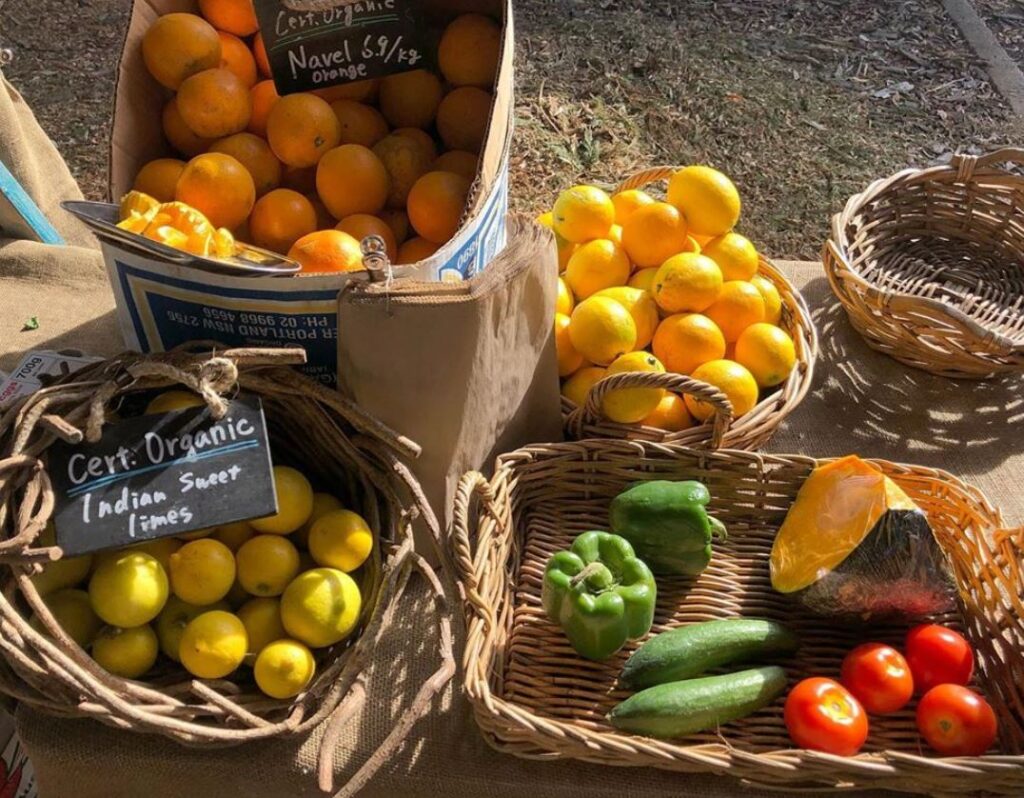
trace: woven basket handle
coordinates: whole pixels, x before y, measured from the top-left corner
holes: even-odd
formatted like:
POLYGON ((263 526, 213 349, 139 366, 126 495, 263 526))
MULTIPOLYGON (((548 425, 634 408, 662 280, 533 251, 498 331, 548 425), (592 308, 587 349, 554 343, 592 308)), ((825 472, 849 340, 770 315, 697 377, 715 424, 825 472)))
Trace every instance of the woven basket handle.
POLYGON ((656 166, 632 174, 619 184, 616 192, 641 188, 655 182, 668 179, 681 167, 669 166, 656 166))
POLYGON ((576 440, 585 437, 585 426, 601 422, 603 400, 610 391, 623 388, 660 388, 678 394, 688 394, 712 405, 714 410, 712 434, 710 444, 713 449, 719 449, 733 419, 733 408, 725 393, 711 385, 688 376, 674 373, 625 372, 605 377, 592 386, 584 404, 571 412, 566 421, 568 431, 576 440))
POLYGON ((1013 147, 1006 147, 992 151, 981 156, 975 156, 967 154, 955 154, 951 161, 951 166, 959 171, 961 179, 965 181, 969 180, 977 168, 983 168, 1007 162, 1011 162, 1024 165, 1024 149, 1013 147))
POLYGON ((454 565, 467 609, 480 617, 487 624, 493 623, 493 613, 488 602, 480 593, 481 569, 477 561, 481 556, 486 557, 490 555, 489 540, 477 539, 475 553, 470 537, 471 506, 474 498, 479 498, 484 513, 491 517, 496 524, 501 524, 498 501, 492 486, 482 474, 476 471, 469 471, 461 477, 456 488, 449 541, 450 555, 454 565))

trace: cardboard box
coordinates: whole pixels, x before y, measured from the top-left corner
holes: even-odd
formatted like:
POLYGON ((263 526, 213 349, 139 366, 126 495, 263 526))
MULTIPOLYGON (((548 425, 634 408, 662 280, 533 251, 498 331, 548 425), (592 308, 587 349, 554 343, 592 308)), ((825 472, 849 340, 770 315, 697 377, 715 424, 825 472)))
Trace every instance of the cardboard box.
MULTIPOLYGON (((337 296, 349 279, 366 279, 362 273, 287 277, 239 277, 212 275, 103 242, 102 249, 117 302, 119 320, 128 346, 143 352, 162 351, 189 340, 215 340, 231 346, 304 345, 309 355, 307 374, 333 386, 336 381, 337 296)), ((468 11, 479 10, 503 21, 504 39, 489 128, 463 226, 455 237, 430 258, 401 271, 421 280, 462 281, 482 270, 505 245, 509 162, 513 105, 513 30, 511 0, 423 0, 424 13, 439 22, 468 11)), ((158 16, 175 11, 196 11, 194 0, 135 0, 119 68, 109 166, 109 195, 115 201, 130 189, 140 167, 152 159, 172 155, 161 129, 161 109, 171 95, 148 74, 141 55, 141 42, 147 28, 158 16)))

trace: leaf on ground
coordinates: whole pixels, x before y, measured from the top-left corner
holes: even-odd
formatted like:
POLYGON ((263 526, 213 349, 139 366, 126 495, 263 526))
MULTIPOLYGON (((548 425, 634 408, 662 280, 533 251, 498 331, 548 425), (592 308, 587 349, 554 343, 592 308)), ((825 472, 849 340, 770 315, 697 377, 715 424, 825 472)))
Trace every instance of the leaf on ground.
POLYGON ((40 327, 38 317, 34 316, 25 321, 21 331, 27 331, 36 330, 40 327))

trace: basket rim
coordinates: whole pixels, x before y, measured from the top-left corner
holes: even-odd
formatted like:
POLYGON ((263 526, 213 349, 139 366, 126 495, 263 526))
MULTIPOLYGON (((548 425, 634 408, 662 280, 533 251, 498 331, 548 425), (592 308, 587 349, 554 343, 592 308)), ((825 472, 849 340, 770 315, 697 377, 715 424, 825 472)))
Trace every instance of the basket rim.
MULTIPOLYGON (((814 465, 839 459, 725 450, 711 452, 634 441, 594 440, 528 446, 499 457, 491 480, 471 472, 463 477, 456 495, 456 510, 448 541, 460 570, 469 637, 464 654, 464 687, 482 733, 494 748, 528 758, 576 758, 603 764, 651 766, 681 771, 729 774, 766 786, 795 788, 799 783, 813 789, 878 788, 924 791, 930 787, 921 777, 981 774, 991 778, 1009 773, 1015 793, 1024 785, 1024 754, 991 754, 980 757, 932 758, 889 749, 845 758, 794 748, 758 753, 742 750, 726 742, 689 745, 580 726, 576 721, 545 716, 498 693, 493 680, 501 676, 494 671, 508 646, 513 607, 498 605, 514 594, 516 576, 503 556, 518 549, 519 526, 502 530, 499 510, 514 513, 519 480, 541 461, 589 461, 598 450, 635 455, 640 465, 645 451, 661 455, 682 454, 709 468, 723 460, 782 465, 814 465), (475 494, 482 500, 476 524, 476 556, 469 541, 469 506, 475 494), (479 576, 502 574, 502 585, 480 585, 479 576), (494 553, 501 535, 511 535, 510 547, 494 553), (484 644, 486 635, 504 629, 498 641, 484 644), (817 766, 800 775, 800 765, 817 766)), ((966 495, 985 512, 991 525, 1003 529, 1003 517, 980 490, 946 471, 865 457, 894 477, 922 477, 948 484, 966 495)), ((1011 533, 1024 539, 1024 528, 1011 533)), ((1010 533, 995 535, 1001 540, 1010 533)))

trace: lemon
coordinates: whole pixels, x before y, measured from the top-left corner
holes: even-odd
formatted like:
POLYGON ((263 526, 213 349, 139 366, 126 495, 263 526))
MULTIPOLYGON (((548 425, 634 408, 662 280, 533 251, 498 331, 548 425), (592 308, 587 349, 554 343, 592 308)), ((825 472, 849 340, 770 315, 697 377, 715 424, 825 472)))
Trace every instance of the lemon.
POLYGON ((779 325, 781 317, 781 308, 782 304, 780 295, 778 290, 772 281, 762 275, 758 274, 752 277, 750 281, 759 291, 765 304, 765 321, 772 324, 779 325))
POLYGON ((321 517, 327 513, 338 509, 342 509, 343 505, 341 501, 332 495, 318 491, 313 497, 313 509, 307 521, 297 530, 292 535, 293 542, 301 549, 308 549, 308 537, 313 524, 321 517))
POLYGON ((678 208, 685 216, 692 233, 710 236, 717 236, 730 232, 740 218, 741 204, 739 193, 730 179, 719 171, 706 166, 688 166, 679 170, 670 178, 667 194, 668 202, 678 208))
POLYGON ((617 224, 613 224, 609 231, 607 238, 618 246, 622 248, 623 238, 623 230, 621 225, 617 224))
POLYGON ((212 610, 199 615, 189 622, 183 632, 179 649, 180 662, 192 675, 205 679, 219 679, 231 674, 242 662, 246 654, 248 643, 246 628, 236 615, 220 610, 212 610))
POLYGON ((205 405, 204 401, 199 395, 183 390, 169 390, 158 395, 149 402, 144 412, 145 415, 166 413, 205 405))
MULTIPOLYGON (((739 418, 751 410, 756 405, 758 397, 758 386, 753 376, 745 367, 731 360, 719 359, 701 365, 690 375, 695 379, 717 387, 726 395, 732 405, 734 418, 739 418)), ((705 421, 713 416, 714 405, 699 400, 688 394, 685 398, 686 406, 696 420, 705 421)))
POLYGON ((750 280, 757 272, 759 265, 759 259, 757 251, 753 244, 745 237, 735 232, 729 232, 710 240, 704 247, 697 250, 713 260, 718 264, 725 281, 738 280, 750 280))
POLYGON ((656 202, 639 208, 624 222, 622 235, 623 245, 631 261, 639 268, 657 267, 672 256, 685 250, 688 242, 687 226, 686 219, 676 207, 664 202, 656 202))
POLYGON ((704 311, 705 315, 713 321, 721 330, 727 342, 731 343, 737 341, 741 333, 751 325, 763 321, 765 316, 765 307, 761 294, 753 284, 747 281, 735 280, 724 283, 716 301, 704 311))
POLYGON ((180 662, 179 653, 180 643, 186 626, 196 617, 204 613, 215 609, 222 610, 228 610, 228 602, 222 601, 212 605, 200 606, 187 603, 172 594, 154 624, 161 651, 167 656, 176 662, 180 662))
POLYGON ((348 574, 333 568, 315 568, 299 575, 286 589, 281 599, 281 616, 284 627, 289 635, 314 648, 326 647, 343 640, 353 632, 359 619, 361 607, 361 597, 358 586, 348 574))
POLYGON ((283 639, 267 645, 256 658, 254 669, 255 680, 260 690, 272 698, 281 699, 291 698, 302 692, 312 680, 316 669, 314 657, 308 647, 295 640, 283 639))
POLYGON ((550 211, 539 214, 535 219, 536 223, 549 229, 554 230, 554 224, 553 213, 550 211))
POLYGON ((565 279, 574 296, 582 300, 603 289, 615 286, 624 286, 628 280, 632 268, 628 257, 621 246, 608 239, 595 239, 579 246, 569 260, 565 272, 565 279))
MULTIPOLYGON (((605 417, 614 422, 627 424, 639 422, 656 408, 664 395, 664 388, 654 388, 634 387, 636 388, 618 388, 607 393, 603 398, 602 411, 605 417)), ((649 352, 640 351, 626 354, 616 359, 607 369, 607 376, 619 373, 636 372, 665 373, 664 366, 649 352)))
POLYGON ((588 366, 580 369, 563 383, 561 393, 575 405, 581 406, 585 403, 591 387, 606 376, 606 368, 598 366, 588 366))
POLYGON ((373 533, 367 523, 360 515, 348 510, 337 510, 325 515, 314 524, 309 540, 309 550, 318 565, 335 568, 349 573, 357 569, 366 561, 373 547, 373 533))
POLYGON ((130 679, 134 679, 143 675, 155 664, 158 654, 158 642, 156 634, 148 624, 129 628, 104 627, 93 642, 91 652, 93 658, 102 668, 115 675, 130 679))
POLYGON ((231 551, 236 552, 243 544, 254 536, 255 532, 249 523, 245 521, 235 522, 217 527, 212 537, 227 546, 231 551))
POLYGON ((701 364, 724 357, 727 345, 723 334, 716 324, 705 315, 694 313, 687 314, 674 314, 663 319, 657 329, 652 342, 652 351, 669 371, 688 375, 701 364))
POLYGON ((655 409, 642 420, 641 425, 652 427, 669 432, 677 432, 693 426, 694 421, 689 412, 683 398, 675 394, 667 392, 655 409))
POLYGON ((277 535, 258 535, 241 546, 236 555, 238 581, 247 592, 255 596, 279 596, 291 580, 299 573, 300 561, 298 550, 289 539, 277 535))
POLYGON ((658 271, 658 267, 650 267, 637 270, 630 278, 627 284, 628 286, 641 289, 650 292, 653 284, 654 278, 658 271))
POLYGON ((259 597, 250 599, 241 606, 236 613, 246 629, 248 640, 248 649, 247 654, 254 656, 259 654, 262 649, 271 642, 287 637, 281 620, 280 601, 277 597, 259 597))
POLYGON ((555 313, 554 333, 559 376, 565 377, 574 373, 583 365, 584 357, 574 348, 570 335, 570 328, 571 322, 570 317, 560 313, 555 313))
POLYGON ((788 377, 796 363, 796 355, 793 341, 787 333, 774 325, 762 322, 751 325, 740 335, 736 343, 735 352, 735 360, 748 369, 760 387, 772 387, 781 383, 788 377))
POLYGON ((93 610, 108 625, 127 628, 141 626, 149 622, 159 614, 167 600, 169 591, 167 574, 156 558, 143 552, 127 550, 119 554, 101 561, 91 577, 88 590, 93 610))
MULTIPOLYGON (((45 596, 45 603, 59 626, 82 648, 88 648, 99 631, 103 624, 92 608, 89 596, 85 591, 76 589, 62 589, 45 596)), ((30 622, 32 627, 41 634, 48 635, 48 631, 39 618, 34 614, 30 622)))
POLYGON ((31 580, 42 597, 58 590, 75 587, 84 581, 88 575, 93 563, 93 558, 90 554, 77 557, 65 558, 46 564, 41 572, 31 576, 31 580))
POLYGON ((558 283, 556 305, 556 312, 560 313, 567 316, 570 315, 575 305, 575 299, 563 277, 558 277, 558 283))
POLYGON ((572 313, 569 334, 572 345, 583 357, 595 364, 607 365, 621 355, 634 350, 637 338, 636 325, 631 315, 619 302, 607 297, 591 297, 578 304, 572 313))
POLYGON ((592 186, 578 185, 562 192, 557 199, 552 210, 554 231, 567 240, 574 243, 582 243, 595 239, 605 238, 615 220, 615 208, 609 196, 602 190, 592 186))
POLYGON ((224 598, 231 588, 236 576, 235 559, 230 549, 222 543, 211 538, 190 541, 170 557, 170 585, 174 594, 187 603, 202 606, 212 604, 224 598))
POLYGON ((723 285, 721 271, 715 262, 702 254, 692 253, 681 253, 667 259, 659 268, 654 280, 652 293, 659 307, 669 313, 692 312, 702 312, 716 301, 723 285))
POLYGON ((566 270, 569 260, 580 246, 563 238, 556 233, 555 234, 556 247, 558 256, 558 270, 560 274, 566 270))
POLYGON ((285 466, 275 466, 273 470, 275 489, 278 505, 278 512, 274 515, 252 520, 248 523, 258 532, 268 534, 288 534, 297 530, 309 519, 313 509, 313 489, 305 476, 295 469, 285 466))
POLYGON ((611 298, 623 306, 633 318, 637 333, 636 340, 634 347, 639 350, 648 346, 660 321, 657 304, 648 292, 634 287, 624 286, 618 286, 600 291, 595 295, 611 298))
POLYGON ((655 203, 655 201, 648 193, 638 189, 629 189, 612 195, 611 199, 615 212, 615 223, 621 226, 638 208, 655 203))

